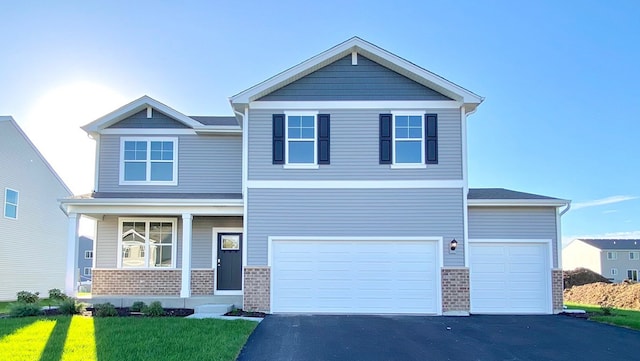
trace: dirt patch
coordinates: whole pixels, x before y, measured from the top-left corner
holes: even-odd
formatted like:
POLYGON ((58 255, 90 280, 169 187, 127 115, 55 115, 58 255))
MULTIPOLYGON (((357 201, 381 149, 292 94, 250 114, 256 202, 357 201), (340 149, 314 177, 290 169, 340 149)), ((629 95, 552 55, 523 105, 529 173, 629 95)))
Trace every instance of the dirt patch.
POLYGON ((225 316, 229 316, 248 317, 253 317, 262 318, 266 317, 266 314, 262 312, 246 311, 245 311, 241 309, 235 309, 223 315, 225 316))
POLYGON ((599 283, 595 283, 579 286, 575 286, 564 291, 564 301, 594 305, 604 305, 609 307, 631 309, 640 310, 640 284, 633 282, 625 282, 615 284, 599 283))
POLYGON ((588 269, 584 268, 579 268, 569 271, 564 271, 563 274, 564 288, 567 289, 576 286, 600 282, 607 283, 611 283, 611 281, 599 274, 588 269))

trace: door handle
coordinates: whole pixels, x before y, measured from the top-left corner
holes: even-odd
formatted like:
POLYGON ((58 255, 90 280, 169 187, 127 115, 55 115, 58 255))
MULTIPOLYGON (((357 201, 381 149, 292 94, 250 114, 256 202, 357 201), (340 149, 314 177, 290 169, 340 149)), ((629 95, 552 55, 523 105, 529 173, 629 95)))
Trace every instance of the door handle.
POLYGON ((220 267, 221 265, 221 261, 219 257, 217 260, 217 266, 220 267))

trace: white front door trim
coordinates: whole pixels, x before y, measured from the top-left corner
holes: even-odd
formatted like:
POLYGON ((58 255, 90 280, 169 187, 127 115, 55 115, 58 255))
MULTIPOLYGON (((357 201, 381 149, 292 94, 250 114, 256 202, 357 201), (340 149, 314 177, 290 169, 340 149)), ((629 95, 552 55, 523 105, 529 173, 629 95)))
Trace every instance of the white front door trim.
MULTIPOLYGON (((244 276, 242 276, 242 284, 240 290, 218 290, 217 287, 218 270, 217 266, 218 254, 218 234, 223 233, 238 233, 242 234, 241 239, 241 244, 243 256, 246 248, 246 243, 245 238, 242 227, 213 227, 212 232, 212 267, 215 271, 214 278, 214 295, 243 295, 244 283, 244 276)), ((243 258, 242 268, 244 268, 245 263, 243 258)))

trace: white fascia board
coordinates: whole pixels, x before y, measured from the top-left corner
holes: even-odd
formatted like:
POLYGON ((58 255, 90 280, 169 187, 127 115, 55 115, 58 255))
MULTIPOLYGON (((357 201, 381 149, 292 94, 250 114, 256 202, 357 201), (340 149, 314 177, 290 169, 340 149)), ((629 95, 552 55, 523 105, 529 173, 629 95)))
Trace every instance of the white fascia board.
POLYGON ((153 204, 128 205, 118 204, 105 205, 93 204, 69 204, 66 205, 69 212, 80 214, 97 215, 104 215, 108 214, 113 215, 120 215, 124 214, 133 215, 176 215, 185 214, 215 216, 242 216, 244 209, 243 205, 198 205, 194 204, 188 205, 177 205, 167 204, 163 205, 153 204))
POLYGON ((391 109, 400 110, 429 109, 459 109, 463 104, 457 101, 256 101, 249 103, 250 109, 259 110, 280 110, 284 109, 291 110, 321 110, 328 109, 332 110, 353 109, 382 109, 387 110, 391 109))
POLYGON ((202 124, 189 117, 166 105, 146 95, 145 95, 129 103, 86 125, 81 127, 84 130, 89 133, 99 132, 103 129, 125 118, 145 109, 149 106, 177 120, 187 126, 193 128, 198 127, 202 127, 202 124))
POLYGON ((554 199, 468 199, 468 207, 496 206, 515 206, 513 207, 522 206, 549 206, 558 207, 565 206, 570 202, 566 200, 554 199))
POLYGON ((226 206, 235 206, 243 204, 243 199, 237 199, 171 199, 151 198, 147 199, 133 198, 105 198, 97 199, 93 198, 91 199, 59 199, 59 203, 66 205, 84 205, 88 204, 95 205, 178 205, 182 206, 203 205, 226 206))
POLYGON ((273 90, 284 86, 334 61, 355 51, 396 71, 424 85, 435 89, 452 98, 471 105, 467 111, 471 111, 485 99, 445 79, 387 51, 357 37, 354 37, 327 50, 252 87, 229 98, 232 104, 246 104, 273 90))

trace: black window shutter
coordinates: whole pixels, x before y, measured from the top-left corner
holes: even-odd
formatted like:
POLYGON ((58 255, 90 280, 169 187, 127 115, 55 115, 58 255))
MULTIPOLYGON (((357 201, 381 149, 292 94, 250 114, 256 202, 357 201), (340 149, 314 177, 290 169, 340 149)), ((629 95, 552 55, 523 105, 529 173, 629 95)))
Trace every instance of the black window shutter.
POLYGON ((425 152, 426 152, 425 156, 426 164, 438 164, 438 142, 437 119, 437 114, 425 114, 425 152))
POLYGON ((272 144, 272 152, 273 164, 284 164, 285 160, 284 154, 285 150, 285 114, 273 114, 273 120, 272 135, 273 139, 272 144))
POLYGON ((330 164, 330 114, 318 114, 318 127, 317 140, 318 164, 330 164))
POLYGON ((380 138, 379 143, 379 164, 392 164, 392 114, 380 114, 379 118, 380 124, 380 129, 379 134, 380 138))

